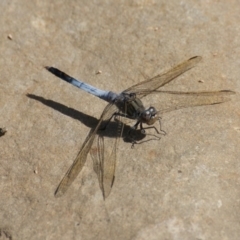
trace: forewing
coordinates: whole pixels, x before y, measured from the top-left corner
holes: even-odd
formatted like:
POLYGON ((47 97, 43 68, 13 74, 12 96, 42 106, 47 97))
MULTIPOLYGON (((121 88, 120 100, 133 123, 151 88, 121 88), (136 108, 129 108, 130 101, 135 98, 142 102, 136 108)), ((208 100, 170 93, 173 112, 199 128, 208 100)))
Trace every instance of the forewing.
POLYGON ((152 78, 145 81, 139 83, 125 90, 124 92, 132 93, 136 93, 137 97, 141 98, 149 94, 153 91, 156 90, 161 87, 168 83, 180 75, 189 70, 197 64, 202 58, 199 56, 195 56, 185 61, 178 65, 177 65, 168 71, 162 74, 160 74, 152 78))
POLYGON ((117 110, 116 106, 110 103, 105 108, 96 127, 93 129, 91 129, 86 138, 76 158, 71 166, 61 181, 55 192, 55 196, 58 197, 62 196, 67 190, 68 188, 75 179, 82 169, 86 161, 87 157, 92 145, 97 132, 97 131, 103 122, 108 120, 113 114, 117 110))
POLYGON ((209 105, 217 104, 225 102, 231 100, 230 96, 234 94, 235 94, 235 92, 228 90, 221 90, 223 91, 201 92, 189 92, 167 91, 156 91, 153 93, 158 93, 160 97, 160 100, 158 97, 158 104, 155 105, 159 113, 163 113, 173 111, 178 109, 192 107, 196 106, 209 105))

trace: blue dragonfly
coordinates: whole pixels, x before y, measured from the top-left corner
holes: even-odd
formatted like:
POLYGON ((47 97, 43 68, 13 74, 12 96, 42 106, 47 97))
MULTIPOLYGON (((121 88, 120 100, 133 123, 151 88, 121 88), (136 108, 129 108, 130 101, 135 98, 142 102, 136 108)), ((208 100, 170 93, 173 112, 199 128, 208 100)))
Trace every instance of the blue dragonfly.
MULTIPOLYGON (((52 67, 46 67, 47 70, 63 80, 79 88, 104 100, 108 103, 103 111, 96 127, 90 130, 77 156, 58 186, 55 192, 55 196, 59 197, 63 195, 81 171, 86 161, 88 153, 91 152, 92 146, 96 140, 97 149, 96 154, 92 155, 94 162, 94 169, 97 174, 100 187, 104 199, 109 195, 112 188, 115 177, 116 158, 118 141, 122 134, 124 124, 119 124, 120 128, 116 129, 116 136, 114 140, 109 154, 105 154, 106 148, 104 144, 104 138, 100 135, 97 135, 98 129, 104 129, 114 116, 117 122, 121 123, 121 117, 132 119, 137 121, 132 128, 133 131, 140 127, 141 131, 145 134, 145 129, 153 127, 159 135, 160 132, 152 125, 158 121, 160 125, 160 114, 182 108, 222 103, 230 100, 230 96, 235 92, 228 90, 206 92, 190 92, 168 91, 157 90, 162 87, 180 75, 189 70, 193 67, 201 60, 201 56, 195 56, 175 66, 169 70, 150 79, 141 82, 129 88, 118 94, 111 91, 107 91, 101 90, 81 81, 77 80, 56 68, 52 67), (165 95, 180 96, 177 100, 164 102, 162 107, 158 110, 154 107, 145 108, 141 99, 150 94, 158 94, 165 95), (143 124, 150 126, 144 128, 143 124), (96 135, 98 136, 95 141, 96 135)), ((161 124, 160 129, 161 132, 161 124)))

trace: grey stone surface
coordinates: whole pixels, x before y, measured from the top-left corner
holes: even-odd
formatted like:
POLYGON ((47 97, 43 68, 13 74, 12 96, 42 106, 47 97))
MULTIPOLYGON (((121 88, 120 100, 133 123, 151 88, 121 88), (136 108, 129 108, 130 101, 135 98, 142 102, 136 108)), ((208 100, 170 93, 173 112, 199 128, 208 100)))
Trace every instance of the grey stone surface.
MULTIPOLYGON (((6 127, 8 131, 0 140, 1 151, 0 184, 0 239, 143 239, 217 239, 234 240, 240 237, 240 164, 239 157, 240 113, 238 93, 233 97, 231 101, 223 104, 175 111, 162 116, 163 128, 168 134, 159 141, 151 141, 131 149, 131 144, 120 140, 115 183, 109 198, 103 201, 96 176, 92 168, 92 161, 89 157, 83 170, 66 194, 61 198, 55 199, 54 194, 55 189, 74 159, 90 128, 94 126, 104 107, 104 102, 63 82, 47 72, 43 66, 51 65, 59 68, 74 76, 100 88, 119 92, 147 77, 151 77, 192 56, 201 55, 203 60, 199 65, 164 88, 187 91, 231 89, 239 93, 240 85, 240 8, 239 1, 199 1, 195 0, 187 1, 140 0, 128 1, 0 1, 1 16, 0 67, 1 71, 0 90, 0 127, 6 127)), ((158 102, 158 96, 151 96, 145 106, 158 102)))

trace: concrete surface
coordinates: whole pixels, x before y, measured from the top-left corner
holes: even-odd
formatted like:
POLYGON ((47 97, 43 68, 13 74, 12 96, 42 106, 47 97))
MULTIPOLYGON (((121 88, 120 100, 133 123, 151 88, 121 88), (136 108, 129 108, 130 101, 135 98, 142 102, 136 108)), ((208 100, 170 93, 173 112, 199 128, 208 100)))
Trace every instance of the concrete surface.
MULTIPOLYGON (((45 65, 51 65, 100 88, 119 92, 132 85, 157 74, 184 60, 196 55, 201 55, 203 60, 199 65, 164 88, 185 91, 230 89, 239 92, 240 88, 240 1, 210 1, 185 0, 181 1, 145 0, 121 1, 12 1, 0 1, 1 16, 0 66, 1 70, 0 91, 0 128, 6 127, 8 131, 5 135, 0 137, 1 155, 0 178, 0 239, 143 239, 201 239, 232 240, 240 238, 240 170, 239 151, 240 120, 239 95, 232 96, 232 101, 219 105, 193 108, 171 112, 162 116, 162 126, 168 134, 159 141, 148 142, 131 149, 131 144, 121 140, 119 145, 115 184, 109 197, 103 202, 96 175, 92 168, 92 161, 90 156, 83 170, 66 194, 57 200, 54 196, 54 192, 59 182, 73 161, 90 128, 94 126, 104 107, 104 102, 61 81, 44 69, 45 65)), ((158 101, 157 96, 152 96, 145 106, 158 101)))

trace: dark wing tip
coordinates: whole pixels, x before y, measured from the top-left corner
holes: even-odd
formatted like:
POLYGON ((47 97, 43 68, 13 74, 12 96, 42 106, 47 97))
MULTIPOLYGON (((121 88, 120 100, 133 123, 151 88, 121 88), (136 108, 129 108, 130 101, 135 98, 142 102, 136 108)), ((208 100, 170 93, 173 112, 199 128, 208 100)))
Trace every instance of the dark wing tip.
POLYGON ((191 57, 191 58, 187 60, 190 61, 195 61, 193 62, 197 63, 202 60, 202 57, 200 56, 193 56, 195 57, 191 57))
POLYGON ((200 56, 194 56, 189 59, 190 60, 196 58, 203 58, 200 56))
POLYGON ((232 94, 236 94, 237 93, 231 90, 222 90, 219 92, 223 92, 228 93, 234 95, 232 94))
POLYGON ((54 194, 55 197, 57 198, 61 197, 64 193, 61 191, 59 191, 59 188, 57 188, 54 194))

